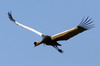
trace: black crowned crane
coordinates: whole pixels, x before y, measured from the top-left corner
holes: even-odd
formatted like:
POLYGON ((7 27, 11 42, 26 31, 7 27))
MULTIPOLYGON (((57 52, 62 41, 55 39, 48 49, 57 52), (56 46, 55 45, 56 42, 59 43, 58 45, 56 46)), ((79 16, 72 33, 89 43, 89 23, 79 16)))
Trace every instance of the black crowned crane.
POLYGON ((41 39, 43 40, 34 42, 34 45, 35 47, 43 43, 43 44, 52 46, 56 49, 61 53, 63 53, 63 51, 57 47, 62 45, 60 44, 56 41, 60 41, 67 40, 78 34, 90 29, 91 28, 95 27, 92 25, 94 24, 90 24, 94 21, 91 21, 91 18, 90 20, 88 16, 85 20, 83 17, 83 19, 79 25, 69 30, 67 30, 63 32, 56 34, 52 36, 47 35, 43 34, 40 32, 32 28, 26 26, 20 23, 13 18, 11 12, 8 12, 8 16, 10 20, 14 22, 16 24, 23 27, 24 28, 25 28, 37 34, 43 38, 41 39))

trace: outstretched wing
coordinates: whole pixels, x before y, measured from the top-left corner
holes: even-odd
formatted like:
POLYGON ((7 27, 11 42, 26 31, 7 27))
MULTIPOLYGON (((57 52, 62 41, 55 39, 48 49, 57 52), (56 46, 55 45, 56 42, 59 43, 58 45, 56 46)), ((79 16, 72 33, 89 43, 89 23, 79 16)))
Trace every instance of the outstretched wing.
POLYGON ((16 24, 23 27, 24 28, 28 29, 29 30, 36 33, 37 34, 41 36, 44 35, 42 33, 34 29, 24 25, 16 21, 12 16, 11 12, 8 12, 8 16, 10 20, 14 22, 16 24))
POLYGON ((94 27, 93 24, 90 24, 94 21, 91 21, 91 18, 90 20, 88 16, 85 20, 83 17, 83 19, 79 25, 78 26, 71 29, 57 34, 52 36, 51 39, 57 41, 63 40, 67 40, 76 35, 84 31, 94 27))

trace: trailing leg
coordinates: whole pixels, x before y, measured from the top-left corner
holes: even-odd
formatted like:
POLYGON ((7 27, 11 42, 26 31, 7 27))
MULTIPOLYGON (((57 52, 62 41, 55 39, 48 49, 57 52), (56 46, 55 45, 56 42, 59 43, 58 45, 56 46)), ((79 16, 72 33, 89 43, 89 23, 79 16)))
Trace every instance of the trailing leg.
POLYGON ((56 46, 52 46, 61 53, 63 53, 63 51, 56 46))

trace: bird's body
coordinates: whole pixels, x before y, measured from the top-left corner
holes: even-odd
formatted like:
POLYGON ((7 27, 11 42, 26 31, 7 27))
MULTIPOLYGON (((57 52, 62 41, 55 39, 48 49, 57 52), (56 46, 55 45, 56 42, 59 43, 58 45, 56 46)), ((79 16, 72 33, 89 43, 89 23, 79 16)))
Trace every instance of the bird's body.
POLYGON ((51 39, 51 36, 45 35, 44 36, 43 34, 41 43, 43 43, 47 45, 52 45, 50 44, 55 42, 51 39))
POLYGON ((43 44, 52 46, 60 52, 63 53, 63 51, 57 47, 62 45, 57 42, 58 41, 67 40, 73 37, 73 36, 77 36, 76 35, 85 31, 91 28, 93 28, 93 25, 90 24, 94 21, 91 21, 91 18, 90 20, 88 16, 84 21, 84 17, 83 19, 79 25, 69 30, 67 30, 63 32, 53 35, 54 36, 45 35, 38 31, 32 28, 26 26, 16 21, 12 16, 11 12, 8 12, 8 16, 10 19, 12 21, 16 24, 23 27, 24 28, 25 28, 31 31, 36 33, 37 34, 43 38, 41 39, 43 40, 34 42, 34 45, 37 46, 43 43, 43 44))
POLYGON ((37 46, 43 43, 43 44, 47 45, 52 46, 60 52, 63 53, 63 51, 56 46, 62 46, 56 41, 51 39, 51 36, 46 35, 42 35, 42 40, 39 42, 40 41, 34 42, 35 47, 36 46, 37 46))
POLYGON ((44 35, 42 40, 41 43, 43 43, 47 45, 50 45, 55 46, 55 45, 59 46, 61 45, 57 43, 57 41, 51 39, 51 36, 45 35, 44 35))

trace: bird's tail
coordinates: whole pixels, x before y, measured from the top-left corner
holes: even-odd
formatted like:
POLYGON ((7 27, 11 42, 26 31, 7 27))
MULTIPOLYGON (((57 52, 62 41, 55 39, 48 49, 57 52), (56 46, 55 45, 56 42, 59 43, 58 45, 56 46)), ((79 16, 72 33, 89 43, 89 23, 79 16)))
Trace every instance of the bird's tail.
POLYGON ((92 20, 92 18, 89 19, 89 15, 86 19, 83 18, 81 22, 81 23, 77 26, 83 28, 87 30, 93 28, 94 26, 94 24, 91 24, 94 22, 90 20, 92 20))
POLYGON ((57 44, 57 46, 63 46, 61 44, 57 44))

